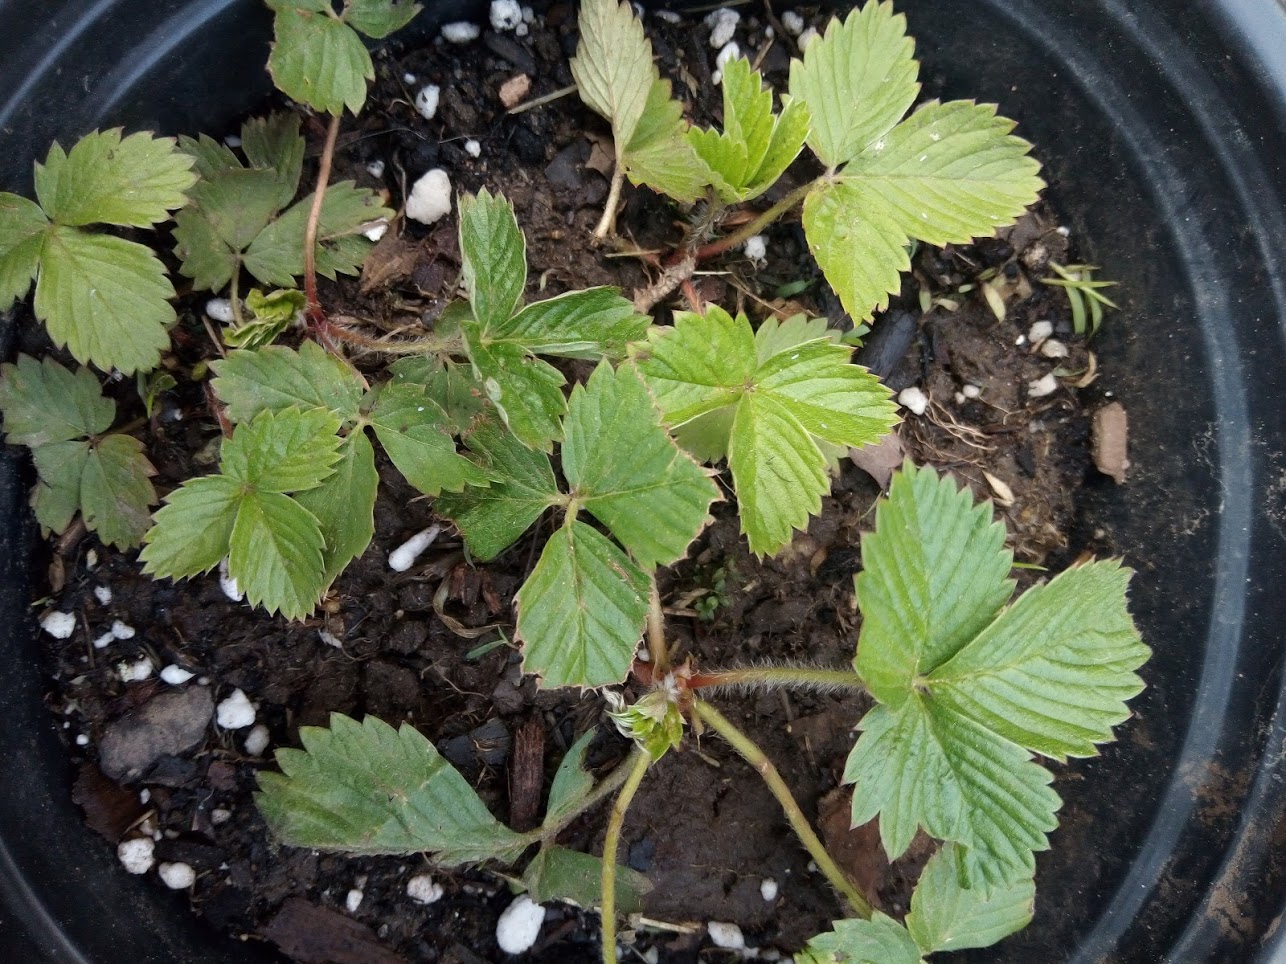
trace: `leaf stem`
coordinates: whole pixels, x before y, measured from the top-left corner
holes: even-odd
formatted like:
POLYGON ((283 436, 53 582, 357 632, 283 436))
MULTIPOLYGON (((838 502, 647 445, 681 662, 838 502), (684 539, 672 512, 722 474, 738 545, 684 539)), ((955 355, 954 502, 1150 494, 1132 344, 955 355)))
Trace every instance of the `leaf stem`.
POLYGON ((230 282, 230 305, 235 327, 240 330, 245 324, 241 311, 239 292, 240 276, 240 263, 234 268, 230 282))
POLYGON ((828 692, 839 690, 865 691, 866 687, 861 678, 851 670, 835 670, 786 665, 782 666, 748 667, 701 673, 693 676, 688 684, 690 689, 728 689, 740 687, 747 688, 775 689, 792 688, 828 692))
POLYGON ((616 214, 625 175, 624 170, 618 161, 613 173, 609 193, 602 216, 593 233, 593 237, 596 241, 600 241, 615 231, 616 214))
POLYGON ((648 758, 647 752, 636 745, 631 754, 598 783, 590 793, 574 807, 560 816, 557 822, 552 825, 543 825, 532 831, 527 835, 533 843, 541 840, 552 843, 559 833, 581 815, 617 791, 625 782, 634 768, 638 766, 640 758, 648 758))
POLYGON ((647 628, 648 650, 654 679, 661 679, 669 670, 669 653, 665 638, 664 613, 658 588, 654 578, 652 582, 647 619, 647 628))
POLYGON ((341 119, 339 113, 331 116, 319 164, 317 183, 305 228, 304 247, 304 276, 308 318, 315 324, 325 320, 317 294, 315 249, 324 199, 329 180, 341 119))
POLYGON ((625 815, 651 762, 651 757, 647 752, 636 749, 636 757, 625 782, 613 805, 606 833, 602 859, 601 927, 602 957, 604 964, 617 964, 615 904, 616 860, 625 815))
POLYGON ((758 746, 708 702, 696 699, 693 704, 693 712, 728 742, 753 767, 758 771, 781 806, 792 828, 826 878, 846 899, 859 916, 869 920, 874 909, 859 893, 829 855, 820 840, 815 834, 777 769, 758 746))
POLYGON ((742 245, 745 241, 759 233, 805 199, 809 192, 826 177, 823 176, 800 186, 758 216, 731 234, 697 249, 695 255, 698 261, 709 259, 742 245))

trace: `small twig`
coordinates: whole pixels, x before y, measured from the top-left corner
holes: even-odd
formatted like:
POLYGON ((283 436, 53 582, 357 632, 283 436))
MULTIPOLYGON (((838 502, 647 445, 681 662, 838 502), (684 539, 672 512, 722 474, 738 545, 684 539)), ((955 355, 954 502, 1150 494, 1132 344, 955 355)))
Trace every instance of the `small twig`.
POLYGON ((210 320, 202 310, 201 315, 202 323, 211 341, 221 357, 226 357, 226 351, 221 341, 210 322, 210 320))
POLYGON ((512 108, 506 112, 511 116, 555 101, 576 92, 579 88, 575 83, 523 103, 512 108))
POLYGON ((759 773, 781 806, 789 823, 827 880, 845 897, 858 916, 869 920, 874 912, 871 904, 862 897, 840 868, 836 865, 820 840, 815 834, 777 769, 758 746, 708 702, 697 700, 693 703, 693 714, 721 735, 759 773))
POLYGON ((602 860, 601 929, 602 957, 604 964, 617 964, 616 941, 615 896, 616 861, 625 815, 651 762, 650 754, 636 750, 637 755, 612 809, 605 837, 602 860))
POLYGON ((317 291, 315 249, 324 199, 329 180, 341 119, 339 113, 331 116, 323 149, 320 159, 317 183, 305 228, 304 247, 304 277, 308 319, 318 325, 326 319, 321 308, 317 291))

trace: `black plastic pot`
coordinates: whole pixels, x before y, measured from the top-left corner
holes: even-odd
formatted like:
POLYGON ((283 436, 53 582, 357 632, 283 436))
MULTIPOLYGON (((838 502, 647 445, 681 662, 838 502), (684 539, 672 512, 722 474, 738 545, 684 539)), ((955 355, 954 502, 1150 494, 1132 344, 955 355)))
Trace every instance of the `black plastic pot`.
MULTIPOLYGON (((1136 570, 1132 607, 1154 654, 1135 719, 1102 757, 1073 767, 1057 786, 1067 801, 1063 824, 1040 863, 1038 915, 1029 930, 978 959, 1016 961, 1286 961, 1286 929, 1278 927, 1286 899, 1286 600, 1286 167, 1286 8, 1277 0, 899 0, 910 16, 930 93, 995 100, 1037 146, 1054 199, 1082 247, 1120 287, 1123 311, 1110 315, 1097 345, 1107 370, 1099 389, 1122 400, 1130 413, 1133 471, 1126 487, 1097 479, 1079 523, 1083 535, 1102 529, 1136 570)), ((0 456, 0 940, 10 961, 246 961, 257 949, 218 936, 183 911, 180 900, 121 873, 112 852, 84 826, 69 797, 69 769, 55 723, 42 706, 41 646, 27 608, 34 541, 23 463, 11 451, 0 456)), ((119 124, 168 132, 225 129, 263 95, 268 17, 257 0, 0 0, 0 188, 27 191, 32 159, 96 126, 119 124)), ((0 357, 10 357, 14 325, 30 320, 22 309, 0 320, 0 357)), ((430 1, 424 31, 462 8, 430 1)))

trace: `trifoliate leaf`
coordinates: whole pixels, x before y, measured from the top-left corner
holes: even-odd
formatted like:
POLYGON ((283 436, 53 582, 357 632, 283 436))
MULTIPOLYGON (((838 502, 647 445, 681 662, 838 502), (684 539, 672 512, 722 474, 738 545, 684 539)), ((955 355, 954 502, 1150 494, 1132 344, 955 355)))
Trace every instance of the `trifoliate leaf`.
POLYGON ((37 272, 48 220, 38 205, 27 199, 10 193, 0 193, 0 311, 6 311, 15 300, 27 292, 37 272))
MULTIPOLYGON (((363 224, 392 217, 394 212, 382 206, 377 196, 366 188, 357 188, 350 180, 329 185, 324 197, 317 235, 316 254, 316 270, 322 276, 333 280, 337 273, 355 274, 374 244, 359 231, 363 224)), ((304 241, 312 194, 295 204, 260 233, 245 253, 244 267, 263 283, 279 287, 293 287, 295 278, 304 273, 304 241)))
POLYGON ((618 162, 633 183, 647 186, 678 201, 691 202, 700 197, 711 182, 709 168, 697 155, 686 135, 689 125, 683 118, 683 105, 671 97, 671 85, 668 80, 654 79, 646 103, 644 113, 624 149, 617 147, 618 162))
POLYGON ((635 184, 645 184, 680 201, 694 201, 709 182, 709 173, 686 139, 687 124, 682 118, 682 105, 671 98, 670 82, 661 80, 652 60, 652 48, 630 6, 615 0, 589 0, 581 5, 579 19, 580 39, 570 67, 584 103, 611 123, 617 163, 635 184))
POLYGON ((460 530, 471 553, 483 562, 491 560, 520 537, 547 508, 558 503, 561 499, 548 454, 525 446, 512 434, 492 421, 478 426, 466 439, 468 446, 488 467, 492 480, 488 488, 469 486, 459 495, 444 493, 434 505, 437 511, 454 522, 460 530))
POLYGON ((789 541, 792 529, 802 529, 829 487, 826 457, 819 444, 858 446, 880 439, 897 421, 889 391, 868 371, 850 363, 851 351, 823 332, 809 341, 796 340, 816 328, 803 321, 792 322, 784 335, 775 327, 759 343, 744 316, 734 318, 713 305, 702 315, 677 311, 673 330, 654 335, 639 366, 670 426, 699 453, 712 458, 727 454, 739 502, 743 530, 756 554, 774 553, 789 541))
POLYGON ((511 343, 492 344, 484 340, 474 321, 465 327, 468 352, 476 378, 508 427, 525 445, 545 451, 552 450, 552 442, 561 438, 560 418, 567 408, 562 388, 566 380, 560 372, 544 361, 530 356, 520 347, 511 343))
POLYGON ((55 142, 44 164, 36 164, 34 175, 36 193, 42 208, 57 225, 80 226, 98 223, 145 227, 168 219, 170 210, 181 207, 187 201, 183 193, 196 182, 193 159, 177 150, 174 138, 155 138, 145 131, 122 138, 121 128, 88 134, 79 140, 68 154, 55 142))
POLYGON ((891 859, 901 855, 920 825, 932 835, 961 844, 955 860, 962 884, 987 891, 1011 886, 1034 872, 1033 851, 1045 849, 1060 801, 1048 786, 1052 776, 1029 758, 1034 750, 1048 756, 1089 755, 1127 715, 1124 702, 1143 687, 1135 671, 1148 657, 1125 607, 1128 572, 1112 561, 1095 563, 1066 571, 996 614, 1012 592, 1002 530, 948 479, 909 466, 892 482, 889 499, 877 509, 876 531, 863 542, 863 570, 855 584, 863 621, 855 667, 881 704, 860 723, 863 732, 849 758, 844 780, 855 783, 853 821, 861 824, 879 813, 881 837, 891 859))
POLYGON ((927 104, 855 157, 838 176, 810 193, 804 204, 804 224, 809 246, 847 311, 857 320, 869 319, 900 287, 900 273, 910 267, 906 248, 912 238, 936 245, 967 242, 976 236, 990 236, 996 228, 1010 223, 1034 202, 1044 184, 1037 175, 1039 163, 1027 155, 1031 145, 1011 134, 1013 122, 995 115, 995 106, 959 101, 927 104), (861 259, 851 256, 856 249, 863 252, 861 259))
MULTIPOLYGON (((597 907, 601 903, 603 864, 602 858, 551 844, 542 848, 525 870, 522 879, 533 902, 568 901, 582 908, 597 907)), ((642 897, 652 889, 650 881, 642 874, 628 867, 617 865, 615 885, 616 910, 624 915, 642 911, 642 897)))
POLYGON ((374 39, 381 39, 407 25, 422 9, 421 5, 407 0, 349 0, 344 11, 344 20, 357 30, 374 39))
POLYGON ((293 407, 330 409, 346 427, 357 418, 363 395, 363 386, 355 370, 341 359, 327 352, 314 342, 305 340, 297 351, 283 346, 270 346, 252 351, 242 350, 230 352, 226 358, 210 364, 217 376, 213 382, 215 393, 228 405, 228 415, 235 422, 246 422, 263 411, 279 411, 293 407))
POLYGON ((525 238, 518 225, 510 202, 502 195, 492 195, 484 188, 477 196, 462 194, 459 199, 459 238, 462 267, 462 282, 477 320, 484 334, 507 321, 514 313, 522 297, 527 275, 525 238))
POLYGON ((223 475, 215 475, 187 480, 165 498, 166 504, 154 515, 154 525, 146 535, 140 558, 144 563, 144 572, 157 578, 186 578, 206 572, 218 565, 227 555, 239 504, 245 493, 243 484, 223 475))
POLYGON ((244 166, 233 150, 224 143, 213 138, 206 134, 201 134, 196 138, 180 134, 178 141, 182 151, 193 158, 195 170, 201 178, 210 178, 225 170, 237 169, 244 166))
POLYGON ((564 816, 575 811, 577 807, 588 795, 594 787, 594 779, 585 766, 585 756, 596 732, 593 728, 581 736, 566 753, 557 770, 550 789, 544 822, 544 827, 555 827, 564 816))
POLYGON ((429 398, 422 388, 407 382, 391 382, 381 387, 369 417, 376 434, 389 457, 411 484, 426 494, 437 495, 444 491, 459 492, 466 485, 482 486, 487 484, 487 475, 474 463, 457 452, 446 414, 429 398))
POLYGON ((61 534, 70 525, 81 505, 81 482, 90 453, 89 444, 85 439, 50 443, 31 450, 38 477, 31 496, 31 504, 42 531, 61 534))
POLYGON ((842 165, 890 131, 912 105, 920 89, 913 42, 906 34, 906 16, 893 13, 893 3, 869 0, 863 8, 853 10, 843 22, 832 19, 823 37, 808 46, 801 60, 792 61, 789 86, 791 97, 807 105, 812 119, 808 143, 825 165, 832 168, 842 165))
POLYGON ((833 922, 833 931, 812 938, 803 950, 795 955, 795 964, 923 964, 921 951, 903 926, 879 911, 875 911, 870 920, 848 919, 833 922))
POLYGON ((84 465, 80 488, 80 507, 87 529, 96 533, 103 543, 123 548, 139 545, 151 525, 150 506, 157 502, 156 493, 150 479, 156 472, 144 454, 142 445, 137 439, 121 434, 110 434, 92 445, 84 465))
POLYGON ((688 138, 697 154, 715 174, 714 185, 721 199, 729 204, 750 200, 767 190, 799 154, 809 130, 809 111, 802 101, 791 101, 777 117, 772 114, 772 91, 764 88, 761 74, 744 58, 736 58, 724 66, 722 78, 724 131, 690 129, 688 138))
POLYGON ((376 77, 370 56, 358 35, 330 11, 317 12, 308 4, 276 5, 275 36, 268 63, 268 68, 278 89, 292 99, 325 113, 341 114, 345 106, 355 115, 359 112, 366 99, 367 83, 376 77))
POLYGON ((250 605, 262 607, 271 614, 279 612, 288 619, 300 619, 312 612, 325 587, 323 551, 324 541, 317 518, 288 495, 273 491, 253 491, 241 498, 230 540, 228 573, 237 581, 250 605))
POLYGON ((115 368, 126 374, 155 367, 169 341, 166 327, 177 319, 168 299, 175 295, 162 263, 142 244, 107 235, 89 233, 78 228, 54 226, 45 235, 34 306, 37 317, 44 321, 54 342, 61 347, 65 345, 78 361, 94 364, 104 370, 115 368))
POLYGON ((621 682, 627 674, 644 628, 651 582, 648 576, 608 539, 585 523, 576 521, 559 529, 547 542, 538 563, 517 596, 518 611, 517 634, 525 642, 523 671, 540 676, 544 687, 574 686, 594 687, 621 682))
POLYGON ((293 200, 299 184, 306 145, 300 133, 300 118, 298 114, 287 112, 278 112, 263 118, 253 118, 246 121, 241 128, 242 148, 251 167, 274 170, 278 176, 278 208, 284 208, 293 200))
POLYGON ((193 206, 176 214, 175 253, 182 261, 181 272, 193 280, 195 288, 216 291, 226 286, 240 266, 242 253, 268 225, 280 208, 280 176, 273 170, 236 168, 220 172, 202 181, 191 191, 193 206))
POLYGON ((573 389, 564 426, 562 466, 574 501, 600 520, 645 568, 669 564, 680 558, 706 522, 710 504, 718 497, 718 490, 708 473, 677 447, 662 426, 659 412, 641 379, 631 365, 615 369, 603 361, 585 384, 573 389))
POLYGON ((103 396, 98 380, 88 369, 82 368, 73 373, 49 357, 39 360, 27 355, 18 355, 17 363, 0 365, 0 410, 4 417, 3 427, 8 443, 32 448, 104 433, 115 419, 116 405, 103 396))
POLYGON ((862 537, 863 570, 855 577, 856 592, 863 608, 862 635, 854 665, 873 695, 882 703, 898 707, 908 698, 916 680, 948 661, 991 622, 1013 593, 1015 583, 1009 576, 1014 558, 1005 545, 1005 528, 987 503, 975 505, 969 491, 909 464, 893 476, 888 497, 877 504, 874 531, 862 537))
POLYGON ((611 123, 618 156, 631 139, 643 115, 652 85, 659 75, 652 63, 652 49, 641 24, 628 4, 610 0, 587 0, 580 6, 579 21, 580 35, 576 53, 569 64, 581 98, 593 110, 611 123))
POLYGON ((296 501, 316 517, 325 543, 323 552, 324 572, 324 587, 328 587, 352 560, 362 555, 373 538, 374 522, 373 515, 379 480, 374 461, 373 447, 364 432, 353 432, 344 439, 340 447, 340 460, 336 463, 334 472, 317 487, 297 494, 296 501))
POLYGON ((437 356, 402 358, 388 367, 394 381, 408 381, 422 386, 427 394, 446 414, 450 431, 454 434, 465 435, 486 407, 485 394, 481 385, 474 377, 471 368, 437 356))
POLYGON ((471 787, 422 735, 405 723, 398 731, 370 715, 361 723, 333 713, 329 729, 302 727, 299 733, 304 749, 278 749, 276 756, 282 773, 260 772, 256 803, 274 834, 288 846, 362 854, 411 854, 431 852, 442 867, 487 860, 512 861, 528 844, 528 839, 509 830, 494 818, 471 787))
POLYGON ((619 288, 597 287, 567 293, 528 305, 511 318, 491 329, 487 335, 489 341, 512 341, 532 353, 590 360, 623 358, 629 344, 642 339, 650 322, 648 317, 637 312, 631 302, 620 295, 619 288))
POLYGON ((907 930, 925 954, 990 946, 1025 927, 1031 921, 1034 910, 1035 887, 1032 879, 1024 879, 1007 888, 997 889, 988 894, 977 888, 961 888, 956 867, 956 844, 946 844, 930 860, 921 875, 914 892, 906 922, 907 930))

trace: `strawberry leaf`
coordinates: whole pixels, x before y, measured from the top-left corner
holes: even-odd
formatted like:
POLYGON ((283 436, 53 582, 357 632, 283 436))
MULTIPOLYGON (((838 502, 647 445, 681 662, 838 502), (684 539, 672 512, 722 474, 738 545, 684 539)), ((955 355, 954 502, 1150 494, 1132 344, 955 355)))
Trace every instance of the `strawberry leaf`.
POLYGON ((400 854, 433 853, 441 867, 488 860, 512 861, 529 845, 529 839, 506 828, 493 817, 465 779, 409 724, 396 730, 371 716, 360 723, 339 714, 332 714, 329 728, 303 727, 299 733, 304 749, 278 749, 276 758, 282 773, 260 772, 256 803, 272 831, 287 845, 362 854, 400 854))
POLYGON ((329 587, 350 562, 364 553, 374 535, 374 510, 379 480, 374 461, 373 447, 364 432, 353 432, 344 439, 339 449, 340 459, 336 464, 334 472, 317 487, 296 494, 296 501, 315 516, 325 543, 323 554, 324 574, 324 587, 329 587))
POLYGON ((81 482, 90 453, 89 443, 83 439, 50 443, 31 450, 38 478, 31 496, 31 503, 37 520, 44 531, 60 534, 66 530, 80 509, 82 487, 81 482))
POLYGON ((1034 873, 1033 851, 1045 849, 1060 801, 1049 787, 1052 775, 1030 759, 1032 751, 1056 758, 1091 755, 1095 744, 1111 739, 1111 727, 1128 716, 1124 701, 1141 690, 1143 683, 1134 672, 1148 657, 1125 607, 1128 572, 1112 561, 1071 568, 1001 611, 1013 588, 1006 575, 1012 558, 1003 548, 1003 531, 949 479, 908 465, 892 482, 888 499, 877 509, 876 530, 863 543, 863 569, 855 584, 864 619, 854 666, 880 703, 859 724, 862 731, 846 765, 845 781, 854 783, 853 824, 879 816, 881 837, 891 859, 902 855, 918 828, 959 845, 955 862, 962 885, 990 892, 1012 886, 1034 873))
POLYGON ((475 380, 470 367, 436 356, 402 358, 388 367, 394 381, 405 381, 420 385, 426 393, 446 414, 450 431, 454 434, 465 435, 474 422, 486 409, 484 388, 475 380))
POLYGON ((243 590, 249 604, 263 608, 271 614, 279 612, 288 619, 301 619, 313 611, 325 588, 324 540, 317 518, 289 496, 276 491, 252 491, 241 497, 230 539, 228 572, 243 590))
POLYGON ((346 106, 353 114, 357 114, 365 102, 368 82, 374 80, 375 74, 370 56, 356 32, 336 16, 327 3, 322 10, 314 3, 275 4, 274 38, 268 63, 275 85, 290 98, 324 113, 340 114, 346 106))
POLYGON ((1012 886, 986 894, 982 890, 961 888, 956 866, 958 846, 947 843, 929 860, 917 883, 906 919, 907 930, 925 954, 990 946, 1023 928, 1031 921, 1034 910, 1035 887, 1032 879, 1022 879, 1012 886))
POLYGON ((514 313, 521 300, 527 277, 525 238, 518 225, 510 202, 502 195, 492 195, 484 188, 477 196, 462 194, 459 199, 459 237, 462 265, 462 281, 475 317, 484 333, 508 320, 514 313))
POLYGON ((342 17, 347 23, 367 36, 376 39, 381 39, 407 25, 422 9, 421 5, 407 0, 348 0, 342 17))
POLYGON ((742 527, 753 551, 760 555, 780 550, 820 507, 821 496, 828 490, 827 459, 820 445, 860 446, 880 439, 897 421, 889 391, 868 371, 850 363, 851 349, 837 343, 821 327, 802 320, 771 328, 758 340, 744 315, 734 318, 713 305, 702 315, 676 311, 674 329, 655 333, 639 366, 667 421, 694 451, 712 460, 727 454, 739 502, 742 527))
POLYGON ((406 382, 385 384, 379 391, 369 417, 376 434, 389 457, 411 484, 426 494, 437 495, 444 491, 459 492, 465 485, 484 486, 488 483, 487 475, 475 464, 457 452, 446 414, 427 395, 422 388, 406 382))
POLYGON ((237 423, 248 421, 264 411, 280 411, 293 407, 304 409, 327 408, 347 427, 358 418, 363 393, 361 381, 353 368, 312 341, 304 341, 298 350, 280 346, 230 352, 225 359, 212 362, 211 367, 217 376, 213 382, 214 391, 228 407, 228 416, 237 423))
MULTIPOLYGON (((542 848, 524 871, 522 879, 533 902, 569 901, 583 908, 597 907, 601 903, 603 863, 600 857, 554 845, 549 845, 542 848)), ((625 915, 642 911, 642 897, 653 889, 646 876, 631 868, 619 865, 616 869, 615 889, 617 910, 625 915)))
POLYGON ((245 493, 244 485, 225 475, 211 475, 187 480, 165 498, 165 505, 155 513, 152 527, 146 535, 140 557, 144 564, 144 572, 156 578, 184 579, 206 572, 218 565, 227 555, 239 505, 245 493))
POLYGON ((0 193, 0 311, 6 311, 16 299, 25 295, 37 273, 45 235, 49 222, 43 211, 34 202, 14 194, 0 193))
POLYGON ((567 293, 528 305, 508 320, 494 327, 488 334, 490 342, 512 341, 531 353, 590 360, 619 359, 625 356, 628 345, 643 338, 651 319, 636 312, 632 302, 622 297, 618 288, 596 287, 567 293))
POLYGON ((151 525, 150 507, 158 500, 150 479, 156 472, 144 454, 142 445, 137 439, 121 434, 110 434, 91 446, 80 479, 80 507, 87 529, 96 533, 102 542, 122 548, 139 545, 151 525))
POLYGON ((291 408, 278 411, 264 411, 237 428, 232 437, 222 445, 220 468, 224 474, 260 492, 284 493, 302 491, 316 487, 333 472, 333 467, 339 458, 339 421, 330 410, 319 408, 304 410, 291 408))
POLYGON ((300 133, 300 115, 290 112, 278 112, 262 118, 250 118, 241 127, 242 148, 251 167, 276 171, 278 184, 278 208, 284 208, 293 200, 299 184, 306 145, 300 133))
POLYGON ((523 444, 544 451, 551 451, 553 442, 561 437, 560 417, 566 410, 566 400, 561 389, 566 380, 560 372, 547 363, 531 356, 521 347, 510 342, 491 343, 480 331, 477 323, 470 321, 465 327, 466 344, 476 379, 508 427, 523 444))
POLYGON ((803 950, 795 955, 795 964, 837 964, 841 962, 856 964, 923 964, 922 952, 904 927, 896 921, 876 910, 870 920, 848 919, 833 922, 833 930, 811 939, 803 950))
POLYGON ((82 368, 73 373, 49 357, 38 360, 28 355, 19 355, 16 364, 0 365, 0 411, 4 417, 3 427, 9 443, 33 448, 104 433, 115 419, 116 404, 102 395, 98 381, 88 369, 82 368))

